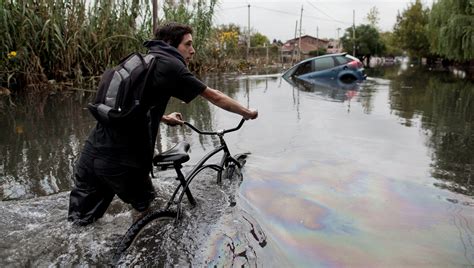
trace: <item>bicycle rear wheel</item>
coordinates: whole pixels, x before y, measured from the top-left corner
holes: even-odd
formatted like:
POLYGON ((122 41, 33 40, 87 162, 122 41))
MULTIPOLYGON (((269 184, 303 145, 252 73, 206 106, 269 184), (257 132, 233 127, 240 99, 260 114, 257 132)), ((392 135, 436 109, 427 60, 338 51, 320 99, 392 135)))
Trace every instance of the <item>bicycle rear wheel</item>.
POLYGON ((156 225, 174 220, 177 216, 177 212, 170 210, 157 210, 159 211, 154 211, 146 215, 142 218, 132 224, 122 238, 117 247, 113 259, 113 265, 117 264, 125 251, 137 240, 137 238, 143 229, 148 225, 151 227, 151 225, 156 225))

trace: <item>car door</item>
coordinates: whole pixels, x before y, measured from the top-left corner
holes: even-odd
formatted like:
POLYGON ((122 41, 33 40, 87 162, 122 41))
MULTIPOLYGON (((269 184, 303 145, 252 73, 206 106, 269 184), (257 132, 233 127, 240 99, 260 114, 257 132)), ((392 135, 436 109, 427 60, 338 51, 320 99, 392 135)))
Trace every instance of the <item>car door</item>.
POLYGON ((333 58, 334 57, 329 56, 328 57, 324 57, 318 58, 314 60, 314 72, 312 78, 328 78, 333 79, 337 77, 337 70, 335 62, 333 58))

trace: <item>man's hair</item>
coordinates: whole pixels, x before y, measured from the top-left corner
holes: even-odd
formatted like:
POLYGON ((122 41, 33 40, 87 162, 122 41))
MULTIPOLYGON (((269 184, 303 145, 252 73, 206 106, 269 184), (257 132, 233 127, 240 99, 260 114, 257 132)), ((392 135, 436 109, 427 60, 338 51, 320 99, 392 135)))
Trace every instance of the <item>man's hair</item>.
POLYGON ((184 35, 193 33, 193 31, 191 27, 187 25, 181 24, 174 22, 169 22, 156 29, 154 33, 156 41, 157 40, 161 40, 167 43, 176 48, 178 47, 182 40, 184 36, 184 35))

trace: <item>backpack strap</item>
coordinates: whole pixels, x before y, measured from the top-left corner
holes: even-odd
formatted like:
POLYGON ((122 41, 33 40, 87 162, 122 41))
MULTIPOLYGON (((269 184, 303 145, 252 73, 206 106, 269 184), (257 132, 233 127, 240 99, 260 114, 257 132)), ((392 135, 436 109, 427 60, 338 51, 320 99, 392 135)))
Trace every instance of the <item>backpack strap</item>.
POLYGON ((145 81, 142 85, 136 92, 136 96, 140 97, 136 99, 136 103, 134 104, 140 104, 140 101, 143 95, 145 89, 148 86, 150 73, 152 73, 154 69, 155 59, 157 57, 150 54, 146 54, 143 58, 143 64, 144 64, 148 66, 147 73, 145 74, 144 81, 145 81))
MULTIPOLYGON (((159 123, 161 119, 157 118, 157 108, 151 108, 148 113, 150 122, 149 125, 150 149, 149 153, 153 159, 154 150, 156 142, 156 139, 158 131, 159 123)), ((156 61, 157 56, 158 56, 156 52, 149 51, 144 58, 145 63, 149 65, 147 72, 145 76, 145 81, 141 87, 138 92, 139 96, 143 96, 144 91, 148 86, 149 80, 149 76, 154 70, 155 65, 157 60, 156 61)), ((152 177, 154 178, 153 169, 153 165, 154 164, 150 163, 150 172, 152 177)))
MULTIPOLYGON (((157 133, 158 135, 159 124, 162 118, 158 118, 159 110, 158 108, 154 107, 149 110, 150 123, 149 124, 149 131, 151 147, 151 153, 153 158, 153 156, 156 143, 157 133)), ((151 174, 154 179, 153 168, 153 163, 151 166, 151 174)))

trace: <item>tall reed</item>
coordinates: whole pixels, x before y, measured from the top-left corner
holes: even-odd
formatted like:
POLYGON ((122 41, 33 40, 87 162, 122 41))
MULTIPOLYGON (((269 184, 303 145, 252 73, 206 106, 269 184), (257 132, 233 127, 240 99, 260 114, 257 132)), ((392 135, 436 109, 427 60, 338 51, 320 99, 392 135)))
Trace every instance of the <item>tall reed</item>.
POLYGON ((116 64, 119 59, 133 51, 143 51, 142 42, 151 37, 151 18, 148 0, 98 0, 94 1, 78 0, 0 0, 0 86, 16 90, 37 91, 59 83, 80 84, 87 80, 94 79, 102 73, 105 67, 116 64))
MULTIPOLYGON (((152 37, 152 14, 149 0, 0 0, 0 87, 5 87, 15 92, 22 89, 29 92, 34 92, 45 89, 47 91, 54 85, 69 85, 78 86, 90 81, 94 84, 105 68, 114 65, 124 56, 134 51, 143 51, 142 42, 152 37)), ((208 47, 212 46, 207 40, 211 34, 212 19, 217 0, 172 1, 164 0, 162 22, 171 20, 192 25, 195 31, 194 39, 197 52, 195 68, 206 62, 208 47)))
POLYGON ((210 38, 214 30, 212 27, 213 17, 218 0, 197 0, 193 1, 187 0, 164 0, 163 9, 163 16, 162 23, 168 21, 173 21, 186 24, 191 25, 194 31, 193 34, 193 42, 196 52, 195 58, 191 63, 191 68, 199 72, 200 71, 205 69, 202 67, 212 59, 211 52, 216 43, 210 38))

